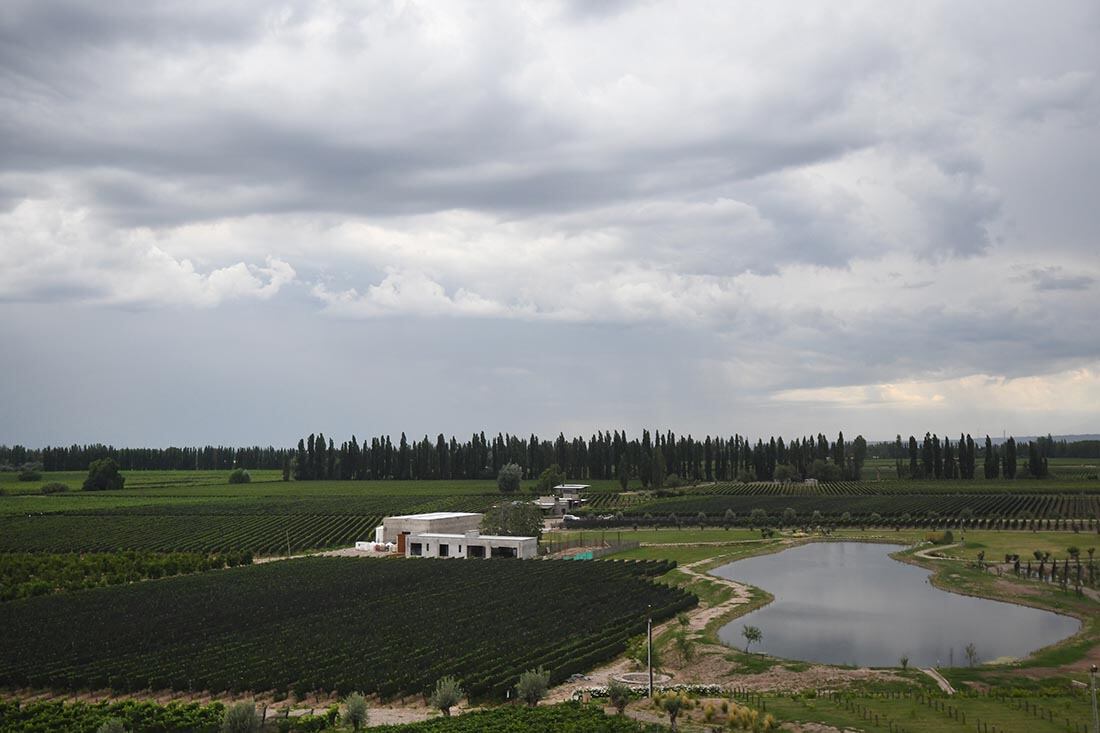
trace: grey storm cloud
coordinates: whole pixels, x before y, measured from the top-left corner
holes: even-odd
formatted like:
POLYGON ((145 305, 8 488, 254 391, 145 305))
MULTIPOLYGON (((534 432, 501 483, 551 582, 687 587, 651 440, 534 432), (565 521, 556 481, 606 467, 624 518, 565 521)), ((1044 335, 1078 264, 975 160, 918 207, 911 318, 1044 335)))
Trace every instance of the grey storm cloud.
MULTIPOLYGON (((245 328, 293 343, 286 323, 316 339, 317 363, 298 355, 256 365, 256 384, 272 389, 331 361, 333 385, 362 368, 394 395, 417 392, 420 379, 443 383, 429 397, 439 416, 385 399, 375 416, 392 427, 404 410, 465 430, 510 420, 503 406, 531 398, 540 425, 512 424, 515 430, 655 421, 719 430, 723 413, 789 430, 799 414, 776 394, 821 399, 814 416, 840 424, 854 416, 812 389, 907 395, 918 412, 929 389, 959 395, 952 421, 977 415, 1004 422, 1055 383, 1070 399, 1025 414, 1086 430, 1079 407, 1100 404, 1100 342, 1087 338, 1095 305, 1100 219, 1091 200, 1100 166, 1099 8, 1083 0, 1048 9, 1025 3, 846 3, 830 8, 713 2, 418 3, 376 0, 343 4, 170 2, 143 4, 14 0, 0 12, 0 339, 56 332, 84 345, 88 325, 134 335, 171 361, 121 369, 107 357, 91 360, 82 379, 102 390, 114 389, 111 373, 165 410, 192 408, 157 388, 178 379, 187 395, 203 393, 196 374, 232 379, 212 366, 195 370, 245 328), (980 379, 982 385, 951 393, 953 380, 980 379), (450 379, 437 370, 462 359, 450 379)), ((0 401, 46 440, 63 406, 28 396, 54 394, 60 376, 48 370, 35 375, 37 392, 0 392, 0 401)), ((36 360, 62 357, 52 345, 5 354, 4 373, 28 373, 36 360)), ((254 421, 231 420, 230 441, 281 421, 267 413, 254 421)), ((861 406, 867 430, 892 435, 891 413, 861 406)), ((318 400, 353 428, 333 389, 318 400)), ((199 441, 201 414, 181 423, 199 441)), ((294 413, 321 421, 326 413, 296 405, 294 413)), ((223 389, 211 401, 235 404, 223 389)))

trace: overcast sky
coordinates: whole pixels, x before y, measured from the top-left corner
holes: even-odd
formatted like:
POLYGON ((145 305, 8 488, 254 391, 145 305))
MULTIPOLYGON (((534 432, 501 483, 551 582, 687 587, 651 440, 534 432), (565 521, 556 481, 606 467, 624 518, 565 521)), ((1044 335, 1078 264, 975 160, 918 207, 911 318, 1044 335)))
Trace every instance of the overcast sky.
POLYGON ((290 444, 310 429, 331 434, 517 432, 556 435, 648 426, 698 434, 913 433, 1035 434, 1100 431, 1100 8, 1095 1, 1033 2, 535 2, 63 2, 6 0, 0 17, 0 443, 290 444))

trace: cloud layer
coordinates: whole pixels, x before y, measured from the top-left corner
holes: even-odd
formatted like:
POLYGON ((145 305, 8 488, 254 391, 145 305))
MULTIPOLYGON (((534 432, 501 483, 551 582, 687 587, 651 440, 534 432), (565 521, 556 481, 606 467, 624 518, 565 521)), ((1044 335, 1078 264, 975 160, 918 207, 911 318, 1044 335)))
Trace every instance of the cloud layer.
MULTIPOLYGON (((1093 2, 1068 2, 1054 11, 1023 3, 852 3, 826 8, 775 7, 774 3, 284 3, 112 5, 15 1, 0 10, 0 308, 45 321, 85 309, 216 309, 222 322, 259 303, 270 305, 272 333, 289 308, 332 336, 394 320, 436 320, 484 339, 519 327, 552 339, 600 328, 608 355, 634 353, 638 333, 689 349, 674 365, 689 391, 736 394, 729 406, 767 430, 793 423, 812 402, 832 424, 889 385, 957 383, 951 402, 986 400, 1008 417, 1012 403, 996 397, 1037 379, 1054 388, 1100 362, 1100 342, 1089 337, 1098 295, 1100 211, 1093 201, 1100 167, 1100 13, 1093 2), (970 380, 1001 380, 996 390, 969 389, 970 380)), ((601 406, 609 419, 688 424, 711 419, 683 402, 626 415, 612 397, 601 406)), ((1054 400, 1045 420, 1081 428, 1074 404, 1100 406, 1094 379, 1075 382, 1073 405, 1054 400)), ((578 358, 573 368, 623 382, 623 395, 646 390, 644 381, 578 358)), ((513 357, 494 367, 548 381, 547 369, 513 357)), ((449 358, 439 343, 410 347, 408 358, 449 358)), ((542 418, 550 430, 572 419, 569 404, 542 418)), ((651 357, 666 365, 675 357, 661 348, 651 357)), ((888 415, 872 425, 892 435, 888 415)))

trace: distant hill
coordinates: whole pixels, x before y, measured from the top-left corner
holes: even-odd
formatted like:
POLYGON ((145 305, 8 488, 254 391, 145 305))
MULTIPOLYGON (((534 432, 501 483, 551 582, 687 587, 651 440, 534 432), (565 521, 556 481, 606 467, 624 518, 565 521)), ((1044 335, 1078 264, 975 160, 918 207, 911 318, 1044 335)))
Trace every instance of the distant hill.
MULTIPOLYGON (((1100 440, 1100 434, 1066 434, 1064 435, 1053 435, 1052 438, 1056 441, 1076 442, 1083 441, 1091 441, 1100 440)), ((1033 441, 1040 437, 1047 437, 1045 436, 1036 436, 1013 436, 1017 442, 1024 442, 1033 441)), ((1004 438, 991 436, 992 440, 995 445, 999 445, 1006 441, 1004 438)))

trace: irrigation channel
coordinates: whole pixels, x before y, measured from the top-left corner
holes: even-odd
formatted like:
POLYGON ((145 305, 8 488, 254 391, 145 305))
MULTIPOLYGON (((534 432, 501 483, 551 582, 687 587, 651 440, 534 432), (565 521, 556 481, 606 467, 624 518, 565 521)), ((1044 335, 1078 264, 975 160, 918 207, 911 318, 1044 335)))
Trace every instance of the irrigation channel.
POLYGON ((778 657, 842 665, 877 667, 897 666, 904 656, 912 666, 962 666, 1002 659, 1026 657, 1029 653, 1077 633, 1081 622, 1071 617, 1019 605, 947 592, 930 584, 930 571, 895 560, 889 556, 898 546, 852 542, 807 543, 778 553, 739 560, 710 571, 714 575, 760 587, 773 594, 775 601, 719 629, 719 638, 726 644, 744 649, 743 626, 750 625, 762 630, 762 642, 752 649, 778 657))

